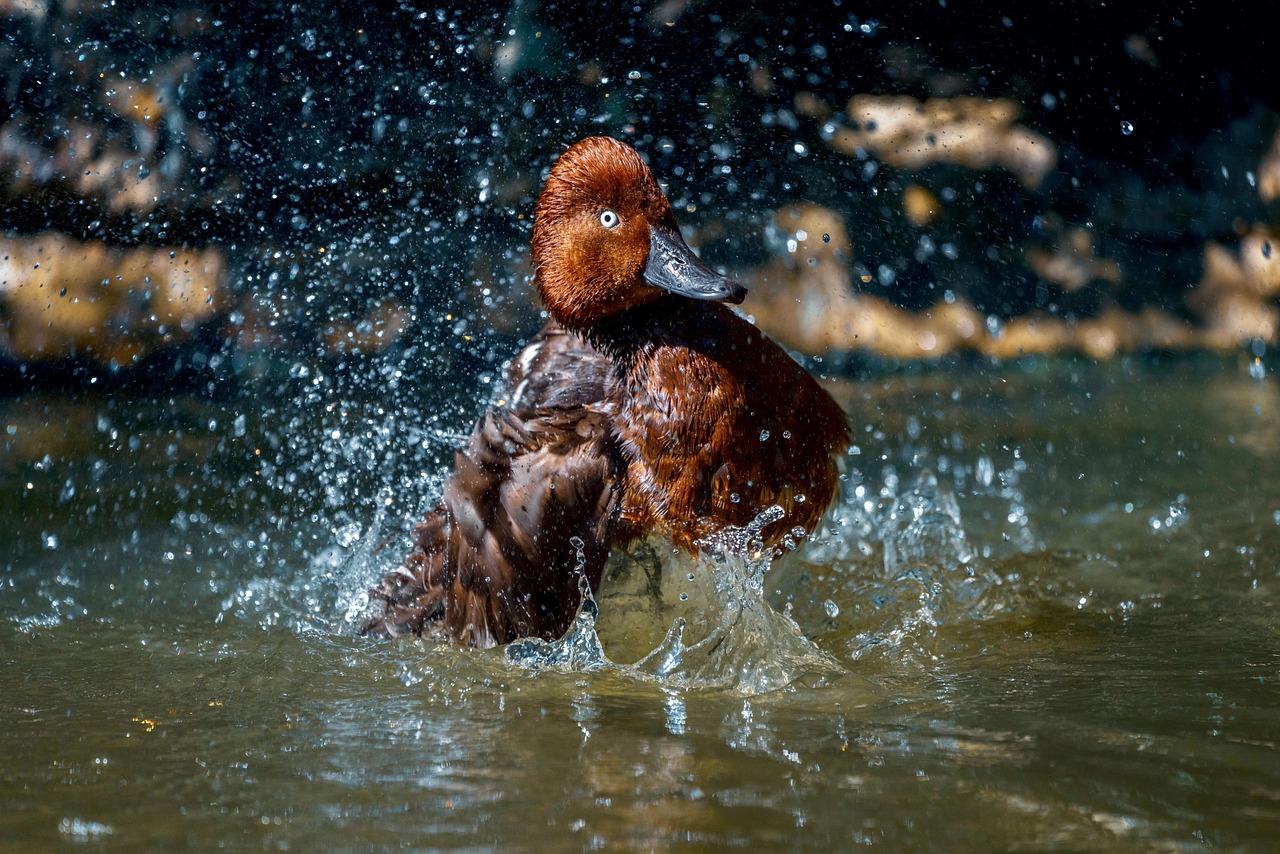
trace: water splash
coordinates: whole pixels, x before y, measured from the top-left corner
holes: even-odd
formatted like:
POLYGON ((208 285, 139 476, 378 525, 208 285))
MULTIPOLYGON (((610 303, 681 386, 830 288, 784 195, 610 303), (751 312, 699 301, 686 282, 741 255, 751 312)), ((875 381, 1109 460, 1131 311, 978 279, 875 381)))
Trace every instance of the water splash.
MULTIPOLYGON (((933 658, 938 654, 936 636, 941 626, 982 618, 986 593, 1001 583, 969 540, 955 490, 940 481, 933 468, 913 466, 906 474, 886 465, 877 488, 855 471, 841 501, 830 511, 828 532, 803 550, 805 573, 790 585, 803 622, 827 626, 824 638, 845 649, 849 658, 856 660, 876 650, 903 650, 933 658)), ((986 457, 978 461, 973 479, 982 490, 991 489, 996 477, 994 465, 986 457)), ((1002 508, 1019 506, 1019 495, 1001 495, 1002 508)), ((957 480, 967 476, 954 466, 942 466, 957 480)), ((1000 472, 1001 490, 1008 489, 1004 472, 1000 472)))
POLYGON ((532 670, 548 668, 572 671, 586 671, 602 669, 613 665, 605 654, 596 629, 599 610, 586 577, 585 543, 576 535, 569 540, 575 551, 575 572, 578 577, 578 586, 581 602, 574 619, 565 635, 553 642, 530 638, 515 641, 505 647, 507 662, 532 670))
MULTIPOLYGON (((973 562, 974 556, 962 524, 960 510, 954 493, 941 488, 934 473, 926 470, 919 475, 913 487, 898 497, 889 507, 881 523, 884 546, 884 570, 886 576, 891 576, 922 563, 941 562, 947 569, 966 568, 973 562)), ((965 573, 972 578, 972 569, 965 573)))
POLYGON ((351 631, 368 607, 367 585, 389 567, 382 565, 395 558, 378 557, 381 547, 386 541, 384 530, 391 499, 389 490, 383 490, 377 502, 374 517, 363 531, 355 521, 339 525, 333 531, 334 543, 314 556, 306 565, 293 567, 283 566, 270 575, 256 577, 238 586, 224 598, 216 619, 219 623, 230 616, 242 621, 257 621, 264 630, 282 623, 301 634, 314 633, 332 634, 351 631))
POLYGON ((690 641, 691 625, 685 618, 677 619, 660 645, 632 667, 636 671, 683 687, 711 687, 735 690, 747 695, 776 691, 799 680, 832 678, 843 671, 835 660, 808 640, 793 618, 772 608, 764 598, 764 575, 773 563, 772 553, 765 548, 761 532, 768 525, 783 518, 784 510, 776 505, 764 510, 744 528, 730 527, 699 544, 705 555, 699 562, 702 571, 693 574, 700 596, 705 633, 690 641))
MULTIPOLYGON (((566 636, 554 641, 520 640, 506 647, 507 662, 532 670, 551 669, 581 671, 612 669, 634 677, 651 679, 672 687, 724 689, 751 695, 779 690, 797 681, 821 681, 844 672, 837 662, 807 639, 793 619, 771 607, 765 600, 763 578, 773 561, 773 554, 763 546, 762 529, 783 517, 782 507, 769 507, 744 528, 731 527, 699 544, 703 554, 685 576, 692 587, 679 594, 687 612, 675 618, 661 643, 633 664, 617 664, 608 657, 597 630, 599 607, 583 579, 579 584, 584 600, 566 636)), ((627 568, 634 572, 642 571, 634 563, 627 568)))
POLYGON ((584 575, 580 575, 578 587, 583 600, 565 636, 552 642, 535 639, 524 639, 513 642, 505 647, 506 659, 512 664, 532 670, 548 668, 578 672, 598 670, 614 666, 605 653, 596 629, 599 609, 584 575))

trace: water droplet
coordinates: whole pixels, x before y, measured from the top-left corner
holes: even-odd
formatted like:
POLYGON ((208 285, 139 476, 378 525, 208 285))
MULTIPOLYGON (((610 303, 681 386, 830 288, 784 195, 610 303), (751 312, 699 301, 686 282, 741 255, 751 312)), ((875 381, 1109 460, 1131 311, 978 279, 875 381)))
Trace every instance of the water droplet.
POLYGON ((762 430, 759 435, 759 441, 763 442, 767 441, 770 437, 770 432, 767 430, 762 430))
POLYGON ((994 463, 988 456, 981 456, 976 463, 975 476, 979 484, 985 487, 991 487, 995 474, 994 463))
POLYGON ((59 546, 59 539, 56 534, 44 533, 42 535, 42 542, 44 550, 56 550, 59 546))
POLYGON ((359 540, 362 533, 361 526, 357 523, 353 522, 342 526, 334 532, 335 538, 341 548, 347 549, 353 547, 359 540))
POLYGON ((823 243, 830 243, 830 234, 824 233, 822 236, 823 243))
POLYGON ((740 502, 740 497, 736 492, 730 494, 729 499, 732 503, 736 504, 740 502))
POLYGON ((1131 135, 1134 131, 1134 127, 1132 123, 1126 120, 1122 121, 1120 126, 1122 134, 1126 136, 1131 135))
POLYGON ((824 609, 828 617, 835 618, 839 615, 840 610, 838 606, 834 601, 828 599, 823 602, 824 609))

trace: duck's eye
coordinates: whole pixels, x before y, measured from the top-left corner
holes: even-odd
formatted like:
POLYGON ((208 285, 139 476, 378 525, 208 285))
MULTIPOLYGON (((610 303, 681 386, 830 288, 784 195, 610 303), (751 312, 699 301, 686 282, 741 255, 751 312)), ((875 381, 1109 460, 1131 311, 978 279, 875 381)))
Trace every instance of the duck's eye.
POLYGON ((607 229, 614 229, 620 222, 620 218, 613 210, 605 210, 601 212, 599 219, 601 225, 607 229))

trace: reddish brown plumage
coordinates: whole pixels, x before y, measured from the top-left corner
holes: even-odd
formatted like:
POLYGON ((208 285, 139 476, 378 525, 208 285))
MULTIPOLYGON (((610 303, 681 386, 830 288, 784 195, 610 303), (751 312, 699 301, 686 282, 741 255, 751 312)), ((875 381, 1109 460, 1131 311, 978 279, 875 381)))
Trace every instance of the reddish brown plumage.
MULTIPOLYGON (((441 505, 415 528, 415 546, 403 568, 388 575, 370 595, 385 605, 365 626, 369 633, 433 633, 475 646, 490 646, 524 636, 556 637, 565 631, 578 605, 578 575, 596 587, 610 550, 657 529, 692 553, 700 540, 730 525, 743 526, 772 504, 783 506, 785 517, 764 530, 766 545, 776 548, 792 528, 813 529, 834 496, 838 475, 835 459, 849 442, 844 416, 826 392, 773 342, 723 305, 666 292, 672 276, 718 277, 686 252, 668 202, 647 167, 630 147, 609 138, 591 138, 574 145, 554 165, 537 206, 533 237, 535 283, 552 319, 514 361, 507 377, 509 396, 482 419, 457 457, 441 505), (654 272, 649 247, 657 239, 679 244, 674 266, 654 272)), ((740 287, 727 282, 706 299, 740 299, 740 287)))
POLYGON ((617 396, 618 414, 613 424, 627 460, 622 497, 622 518, 642 532, 657 526, 668 531, 677 544, 693 552, 697 541, 729 525, 744 526, 771 504, 781 505, 786 516, 763 531, 767 545, 774 546, 795 526, 811 532, 834 497, 838 474, 835 457, 849 443, 844 415, 814 379, 752 325, 720 304, 691 302, 673 307, 674 296, 635 310, 635 332, 621 334, 624 345, 604 341, 604 335, 592 332, 605 349, 628 353, 617 396))
POLYGON ((545 307, 563 326, 574 330, 586 329, 599 318, 657 299, 664 292, 643 282, 640 277, 648 257, 650 224, 659 224, 679 232, 670 205, 650 170, 631 147, 605 136, 582 139, 561 157, 551 171, 536 206, 532 240, 536 287, 545 307), (614 232, 601 228, 598 218, 603 209, 618 213, 622 221, 614 232))

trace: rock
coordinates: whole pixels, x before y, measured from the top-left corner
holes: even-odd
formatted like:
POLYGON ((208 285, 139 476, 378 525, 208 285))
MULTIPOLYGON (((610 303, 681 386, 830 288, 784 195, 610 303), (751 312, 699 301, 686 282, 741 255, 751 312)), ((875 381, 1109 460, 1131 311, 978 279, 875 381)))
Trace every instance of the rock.
POLYGON ((1038 313, 1011 319, 1003 325, 997 334, 985 336, 979 343, 979 352, 989 357, 1004 360, 1063 351, 1075 342, 1074 332, 1068 324, 1060 318, 1038 313))
POLYGON ((948 354, 958 344, 959 338, 949 333, 953 331, 941 324, 935 324, 929 312, 915 314, 877 297, 862 295, 856 298, 851 308, 852 315, 845 325, 851 334, 841 343, 840 350, 864 349, 876 354, 897 359, 912 360, 938 358, 948 354))
POLYGON ((977 349, 987 336, 984 319, 981 313, 964 300, 958 299, 953 302, 939 302, 924 312, 925 316, 931 321, 930 326, 943 344, 943 351, 970 349, 977 349))
MULTIPOLYGON (((1109 303, 1097 316, 1070 321, 1043 312, 1012 318, 993 332, 982 314, 964 299, 949 298, 920 312, 911 312, 879 297, 855 293, 850 268, 854 253, 842 216, 816 204, 802 203, 776 211, 770 231, 779 250, 764 265, 742 276, 750 291, 743 307, 763 330, 786 346, 812 356, 859 350, 898 360, 934 359, 967 349, 1000 360, 1075 351, 1099 360, 1134 351, 1232 347, 1249 338, 1274 336, 1277 312, 1245 284, 1251 280, 1240 261, 1219 246, 1207 254, 1212 278, 1229 282, 1227 296, 1212 304, 1208 329, 1198 330, 1164 310, 1148 306, 1136 314, 1109 303)), ((1082 229, 1067 229, 1065 259, 1046 253, 1047 260, 1065 265, 1066 286, 1078 287, 1090 279, 1119 277, 1118 265, 1092 257, 1090 236, 1082 229)), ((1255 238, 1248 249, 1262 256, 1261 244, 1255 238)))
POLYGON ((1259 194, 1263 201, 1270 203, 1280 198, 1280 131, 1274 138, 1271 146, 1260 162, 1257 171, 1257 186, 1259 194))
POLYGON ((1217 298, 1205 313, 1204 341, 1207 346, 1224 351, 1234 351, 1253 340, 1259 340, 1275 346, 1277 339, 1277 330, 1280 326, 1280 313, 1275 306, 1239 293, 1226 293, 1217 298))
POLYGON ((1147 351, 1171 351, 1195 349, 1204 346, 1202 331, 1193 328, 1185 321, 1162 309, 1149 306, 1143 308, 1134 319, 1136 341, 1135 345, 1136 349, 1147 351))
POLYGON ((1280 295, 1280 233, 1274 228, 1256 225, 1240 240, 1239 255, 1240 268, 1248 288, 1263 298, 1274 298, 1280 295))
POLYGON ((863 94, 852 97, 845 111, 855 127, 836 130, 829 143, 840 152, 852 155, 863 149, 896 168, 915 171, 936 163, 951 163, 974 169, 1005 168, 1014 174, 1027 189, 1036 189, 1057 164, 1057 147, 1046 137, 1015 123, 1020 111, 1012 100, 970 97, 936 98, 923 102, 907 96, 884 96, 863 94))
POLYGON ((942 203, 931 191, 915 183, 908 185, 903 191, 902 205, 904 214, 913 226, 921 227, 931 224, 939 215, 942 209, 942 203))
POLYGON ((1028 250, 1025 254, 1026 263, 1037 275, 1071 293, 1079 291, 1092 281, 1101 280, 1117 285, 1124 281, 1119 263, 1095 255, 1092 235, 1089 230, 1075 226, 1061 228, 1056 244, 1052 249, 1037 247, 1028 250))
POLYGON ((62 234, 48 233, 34 237, 0 239, 0 304, 8 321, 0 330, 0 352, 17 361, 51 361, 83 356, 113 366, 128 366, 161 348, 188 339, 198 326, 213 317, 222 306, 226 290, 224 255, 217 249, 194 250, 155 247, 115 250, 98 241, 81 242, 62 234))
POLYGON ((854 251, 842 216, 816 204, 802 203, 782 208, 774 214, 772 228, 780 244, 776 253, 762 266, 744 276, 749 293, 742 310, 754 316, 758 325, 785 346, 810 354, 850 348, 849 342, 856 333, 850 325, 858 319, 848 263, 852 260, 854 251))
POLYGON ((1275 345, 1280 324, 1280 313, 1273 300, 1280 289, 1280 269, 1277 265, 1274 232, 1262 226, 1253 226, 1234 252, 1216 241, 1207 242, 1204 249, 1204 271, 1200 281, 1187 298, 1187 304, 1204 319, 1204 344, 1212 349, 1232 350, 1255 339, 1275 345))
POLYGON ((897 359, 935 359, 976 341, 982 332, 982 317, 966 302, 941 303, 918 315, 878 297, 854 293, 850 265, 855 253, 842 216, 816 204, 804 203, 786 207, 775 213, 772 227, 780 249, 767 263, 744 276, 749 293, 743 307, 767 333, 786 346, 810 355, 861 350, 897 359))

